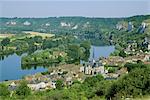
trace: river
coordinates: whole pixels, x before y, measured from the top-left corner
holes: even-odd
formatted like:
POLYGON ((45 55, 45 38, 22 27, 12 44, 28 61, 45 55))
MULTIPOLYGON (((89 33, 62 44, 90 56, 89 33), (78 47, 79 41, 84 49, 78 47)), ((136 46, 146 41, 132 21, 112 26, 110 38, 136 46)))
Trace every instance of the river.
MULTIPOLYGON (((18 54, 14 54, 12 55, 8 55, 10 56, 6 57, 2 60, 0 60, 0 81, 10 80, 14 80, 21 79, 23 76, 28 75, 34 74, 38 72, 43 72, 47 70, 48 69, 41 66, 35 67, 31 67, 31 69, 22 69, 21 66, 21 56, 16 55, 18 54)), ((94 57, 94 59, 97 59, 102 56, 104 57, 108 57, 110 54, 111 53, 115 50, 115 47, 113 46, 92 46, 90 52, 90 56, 89 60, 90 59, 94 57), (94 49, 94 53, 93 51, 94 49)))

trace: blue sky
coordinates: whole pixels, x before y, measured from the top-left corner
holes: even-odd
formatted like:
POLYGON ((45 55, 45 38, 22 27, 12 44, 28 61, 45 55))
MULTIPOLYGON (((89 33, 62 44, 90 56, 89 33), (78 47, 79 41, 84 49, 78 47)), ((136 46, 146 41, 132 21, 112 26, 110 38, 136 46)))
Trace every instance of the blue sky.
POLYGON ((25 0, 27 1, 21 0, 0 0, 0 17, 44 17, 63 16, 76 16, 95 17, 126 17, 136 15, 143 15, 150 14, 150 1, 148 0, 105 0, 48 0, 25 0))

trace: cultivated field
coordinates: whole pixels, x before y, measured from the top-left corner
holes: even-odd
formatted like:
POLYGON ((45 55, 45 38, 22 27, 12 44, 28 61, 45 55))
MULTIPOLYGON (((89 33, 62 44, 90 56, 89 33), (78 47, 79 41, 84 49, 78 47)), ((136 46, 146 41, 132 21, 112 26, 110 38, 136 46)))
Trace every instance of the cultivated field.
POLYGON ((15 36, 15 34, 0 34, 0 41, 1 41, 5 38, 7 38, 5 37, 11 38, 15 36))
POLYGON ((3 38, 15 36, 15 34, 0 34, 0 38, 3 39, 3 38))
POLYGON ((30 31, 24 31, 24 33, 29 34, 30 34, 31 37, 38 36, 42 36, 43 38, 52 37, 55 35, 53 34, 47 33, 43 33, 30 31))

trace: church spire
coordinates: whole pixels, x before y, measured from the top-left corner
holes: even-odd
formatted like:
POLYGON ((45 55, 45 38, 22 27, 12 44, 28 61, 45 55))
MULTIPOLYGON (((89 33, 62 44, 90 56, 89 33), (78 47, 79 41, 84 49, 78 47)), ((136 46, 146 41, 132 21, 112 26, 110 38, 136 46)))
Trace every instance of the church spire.
POLYGON ((95 53, 94 55, 95 50, 93 45, 93 60, 95 57, 95 53))
POLYGON ((95 52, 94 46, 93 45, 93 49, 92 60, 93 65, 95 62, 95 56, 94 52, 95 52))

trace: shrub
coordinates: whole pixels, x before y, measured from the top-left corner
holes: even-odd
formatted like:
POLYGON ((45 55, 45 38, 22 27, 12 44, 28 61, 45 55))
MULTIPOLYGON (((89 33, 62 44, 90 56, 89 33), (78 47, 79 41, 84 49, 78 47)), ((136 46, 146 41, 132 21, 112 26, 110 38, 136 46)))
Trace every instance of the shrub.
POLYGON ((0 84, 0 96, 6 96, 10 95, 10 90, 9 92, 8 87, 4 84, 0 84))
POLYGON ((31 94, 31 89, 27 86, 27 82, 23 80, 22 82, 21 80, 21 82, 16 90, 16 94, 20 96, 27 96, 31 94))

